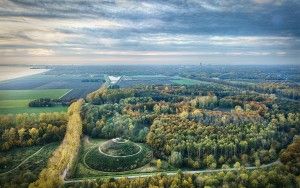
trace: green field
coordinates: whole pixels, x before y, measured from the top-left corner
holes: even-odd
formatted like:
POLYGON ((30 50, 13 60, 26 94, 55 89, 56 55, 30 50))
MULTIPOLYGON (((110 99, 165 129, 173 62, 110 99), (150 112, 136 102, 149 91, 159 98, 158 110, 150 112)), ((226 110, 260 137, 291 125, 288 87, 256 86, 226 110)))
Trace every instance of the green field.
POLYGON ((19 99, 17 100, 26 99, 31 99, 44 98, 49 97, 47 98, 57 99, 59 98, 69 91, 69 89, 46 89, 44 90, 0 90, 0 100, 14 100, 19 99))
POLYGON ((36 107, 32 108, 28 107, 28 104, 31 100, 39 98, 47 98, 58 99, 70 90, 68 89, 48 89, 44 90, 0 90, 0 114, 4 114, 29 113, 52 112, 61 111, 66 111, 67 107, 63 106, 47 107, 36 107))
POLYGON ((181 85, 195 85, 200 83, 200 81, 196 80, 194 80, 186 78, 180 78, 182 79, 177 79, 172 81, 173 83, 181 85))

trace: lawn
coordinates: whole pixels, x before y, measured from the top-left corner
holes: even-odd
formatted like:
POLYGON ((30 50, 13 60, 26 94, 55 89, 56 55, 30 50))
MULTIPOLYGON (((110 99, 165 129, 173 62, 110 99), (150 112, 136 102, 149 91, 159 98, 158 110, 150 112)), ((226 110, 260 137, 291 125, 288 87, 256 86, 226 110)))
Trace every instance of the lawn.
POLYGON ((59 98, 69 91, 69 89, 47 89, 45 90, 0 90, 0 114, 5 114, 28 113, 32 113, 51 112, 55 112, 66 111, 67 107, 63 106, 47 107, 36 107, 32 108, 28 107, 28 104, 31 100, 39 98, 48 98, 57 99, 59 98))

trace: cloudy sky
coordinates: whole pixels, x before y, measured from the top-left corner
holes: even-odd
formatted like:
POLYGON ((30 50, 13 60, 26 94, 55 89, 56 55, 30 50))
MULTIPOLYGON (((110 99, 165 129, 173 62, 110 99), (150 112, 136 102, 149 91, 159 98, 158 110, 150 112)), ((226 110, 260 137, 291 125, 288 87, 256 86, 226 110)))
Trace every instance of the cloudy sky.
POLYGON ((141 64, 145 63, 172 64, 196 64, 200 63, 233 64, 248 64, 252 63, 259 64, 300 64, 300 0, 294 0, 173 0, 136 1, 116 0, 0 0, 0 64, 85 64, 141 64))

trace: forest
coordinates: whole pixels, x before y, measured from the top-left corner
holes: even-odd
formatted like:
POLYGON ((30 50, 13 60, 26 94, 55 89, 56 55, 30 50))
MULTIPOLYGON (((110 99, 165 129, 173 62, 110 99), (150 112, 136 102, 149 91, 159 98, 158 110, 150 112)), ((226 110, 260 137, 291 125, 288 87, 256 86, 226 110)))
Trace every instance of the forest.
POLYGON ((0 116, 0 134, 1 144, 0 149, 3 151, 8 150, 14 147, 30 146, 35 145, 41 145, 52 142, 62 140, 65 134, 68 117, 66 113, 53 112, 53 113, 27 114, 27 113, 15 115, 6 115, 0 116))
MULTIPOLYGON (((69 101, 68 112, 30 113, 0 115, 0 150, 4 155, 0 157, 0 182, 3 187, 17 187, 21 181, 23 187, 148 187, 299 187, 300 165, 299 161, 300 105, 297 95, 298 89, 291 85, 282 83, 247 85, 213 79, 206 76, 205 80, 188 72, 185 76, 189 79, 193 78, 193 84, 162 84, 138 85, 127 87, 105 83, 82 99, 69 101), (20 157, 20 165, 12 165, 17 159, 10 158, 15 154, 20 157), (37 157, 41 162, 34 169, 33 160, 37 157), (29 150, 22 155, 22 151, 29 150)), ((38 98, 31 103, 37 108, 46 106, 59 101, 45 98, 38 98)))
POLYGON ((195 87, 175 86, 161 87, 125 89, 103 89, 98 92, 93 99, 89 99, 94 105, 100 100, 106 105, 96 105, 87 106, 82 109, 85 113, 84 126, 84 132, 92 137, 112 138, 122 136, 146 143, 155 149, 156 155, 164 159, 177 155, 182 161, 176 162, 196 169, 206 167, 213 168, 220 167, 224 164, 233 164, 240 161, 243 165, 268 163, 277 159, 279 151, 287 146, 300 130, 299 123, 300 113, 288 113, 277 103, 277 99, 271 94, 252 94, 243 93, 237 94, 229 88, 227 93, 222 92, 214 93, 200 86, 195 87), (200 89, 201 95, 197 95, 200 89))

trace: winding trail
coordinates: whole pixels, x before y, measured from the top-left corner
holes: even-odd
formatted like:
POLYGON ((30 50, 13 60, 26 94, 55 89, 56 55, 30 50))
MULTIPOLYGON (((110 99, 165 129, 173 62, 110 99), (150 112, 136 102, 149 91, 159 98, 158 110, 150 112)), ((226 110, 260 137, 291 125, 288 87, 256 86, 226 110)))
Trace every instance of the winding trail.
POLYGON ((84 139, 82 140, 88 144, 90 144, 89 137, 85 135, 83 138, 84 139))
POLYGON ((40 149, 31 155, 29 156, 25 159, 18 165, 12 169, 8 171, 1 173, 0 172, 0 176, 7 174, 15 170, 25 163, 26 162, 31 158, 38 154, 38 153, 48 145, 50 144, 48 144, 43 146, 40 148, 40 149))
MULTIPOLYGON (((124 178, 130 178, 128 179, 143 177, 149 177, 157 175, 160 173, 163 173, 169 176, 175 175, 179 172, 177 171, 166 171, 162 172, 146 172, 129 174, 115 175, 116 176, 108 175, 101 176, 95 177, 90 177, 84 178, 72 179, 66 180, 64 177, 64 184, 80 182, 89 181, 94 181, 100 178, 103 178, 112 177, 116 179, 124 178)), ((199 174, 212 173, 224 171, 234 171, 239 170, 236 168, 229 168, 225 169, 216 169, 196 170, 183 170, 182 173, 185 174, 199 174)), ((245 167, 246 171, 247 170, 264 169, 278 164, 280 163, 279 159, 275 161, 267 164, 264 164, 258 167, 254 166, 245 167)), ((85 162, 85 158, 88 153, 94 148, 95 148, 97 144, 94 144, 94 145, 89 151, 85 153, 84 159, 83 161, 85 166, 89 167, 85 162)), ((83 138, 85 142, 90 143, 88 135, 83 138)))
MULTIPOLYGON (((146 177, 154 176, 160 173, 163 173, 169 176, 176 175, 177 173, 177 171, 166 171, 164 172, 154 172, 138 174, 134 174, 130 175, 131 174, 124 175, 108 176, 102 176, 91 178, 87 178, 68 180, 64 180, 65 185, 66 184, 70 183, 83 182, 89 180, 95 181, 96 180, 102 177, 112 177, 116 179, 119 179, 125 177, 131 179, 133 178, 146 177)), ((236 168, 230 168, 226 169, 214 169, 198 170, 188 171, 190 170, 182 171, 183 174, 197 174, 212 173, 224 171, 234 171, 239 170, 236 168)), ((262 165, 259 167, 254 166, 246 167, 245 168, 245 169, 250 170, 261 169, 270 167, 280 163, 278 159, 277 161, 267 164, 262 165)))
MULTIPOLYGON (((142 148, 139 144, 133 143, 139 147, 139 151, 133 154, 121 156, 119 155, 112 155, 105 153, 101 150, 101 146, 98 147, 99 152, 104 155, 109 157, 116 158, 125 158, 135 156, 142 152, 142 148)), ((84 159, 85 161, 85 158, 84 159)))

